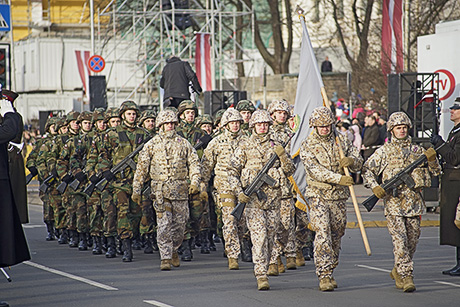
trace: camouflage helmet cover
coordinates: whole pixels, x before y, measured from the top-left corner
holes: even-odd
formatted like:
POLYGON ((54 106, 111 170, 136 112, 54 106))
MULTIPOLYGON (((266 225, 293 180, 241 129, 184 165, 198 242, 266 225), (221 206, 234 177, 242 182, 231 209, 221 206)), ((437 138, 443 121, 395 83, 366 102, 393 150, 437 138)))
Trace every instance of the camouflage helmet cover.
POLYGON ((198 116, 198 109, 195 103, 191 100, 184 100, 179 104, 178 109, 178 116, 179 116, 186 110, 190 109, 195 111, 195 116, 198 116))
POLYGON ((59 131, 60 127, 61 129, 62 127, 67 125, 66 118, 64 117, 57 117, 55 120, 55 122, 56 126, 55 131, 59 131))
POLYGON ((221 121, 221 126, 226 126, 229 122, 234 121, 238 121, 243 122, 243 119, 239 111, 233 108, 230 108, 226 110, 222 116, 221 121))
POLYGON ((78 121, 80 122, 84 121, 82 120, 92 121, 93 116, 92 112, 88 111, 83 111, 83 113, 82 111, 78 117, 78 121))
POLYGON ((279 101, 275 100, 270 104, 267 110, 271 115, 276 111, 282 111, 287 112, 288 116, 290 115, 289 105, 287 101, 283 99, 279 101))
POLYGON ((217 126, 218 126, 221 121, 222 117, 226 110, 227 109, 221 109, 217 111, 215 115, 214 125, 217 126))
POLYGON ((144 110, 141 114, 141 116, 139 120, 139 125, 142 125, 145 120, 149 118, 157 119, 156 118, 156 114, 154 110, 144 110))
POLYGON ((119 113, 119 109, 120 108, 112 107, 108 109, 107 110, 105 113, 105 120, 108 121, 112 118, 116 117, 120 117, 119 113))
POLYGON ((157 117, 156 122, 156 127, 159 127, 164 124, 172 122, 177 124, 178 123, 178 119, 176 114, 173 110, 169 109, 165 109, 165 110, 160 111, 157 117))
POLYGON ((104 120, 105 122, 105 118, 104 109, 102 108, 97 108, 93 111, 93 115, 92 119, 93 123, 94 123, 100 120, 104 120))
POLYGON ((256 123, 263 123, 267 122, 271 125, 273 122, 273 121, 268 111, 258 109, 260 110, 256 110, 252 115, 249 122, 249 127, 252 128, 254 127, 256 123))
POLYGON ((237 103, 236 107, 236 111, 237 110, 241 112, 242 111, 249 111, 252 113, 256 111, 255 107, 251 101, 249 100, 241 100, 237 103))
POLYGON ((203 114, 197 118, 197 126, 200 127, 201 125, 206 124, 214 125, 213 119, 212 119, 211 115, 207 114, 203 114))
POLYGON ((54 123, 55 125, 58 118, 56 117, 49 117, 46 122, 45 127, 45 131, 49 131, 49 129, 54 123))
POLYGON ((309 119, 309 123, 310 127, 321 127, 330 125, 334 123, 335 121, 334 117, 332 113, 329 108, 322 106, 323 107, 318 107, 314 109, 309 119))
POLYGON ((402 125, 406 125, 410 128, 408 129, 412 128, 412 124, 408 116, 403 112, 395 112, 391 114, 387 122, 387 131, 391 131, 395 126, 402 125))
POLYGON ((80 112, 74 111, 70 111, 66 116, 65 124, 67 125, 68 124, 72 121, 78 121, 78 118, 80 114, 80 112))
POLYGON ((139 109, 137 105, 134 101, 130 100, 127 100, 123 102, 120 107, 119 110, 118 116, 121 117, 124 112, 128 110, 132 110, 136 111, 137 116, 141 115, 140 114, 139 109))

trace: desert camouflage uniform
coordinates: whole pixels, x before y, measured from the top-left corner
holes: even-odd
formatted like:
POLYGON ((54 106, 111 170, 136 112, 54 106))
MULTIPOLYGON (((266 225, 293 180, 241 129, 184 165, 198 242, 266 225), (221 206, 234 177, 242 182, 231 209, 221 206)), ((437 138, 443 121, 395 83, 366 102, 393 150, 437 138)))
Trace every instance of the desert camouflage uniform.
MULTIPOLYGON (((255 194, 251 195, 251 200, 246 206, 245 212, 246 220, 250 233, 253 246, 252 251, 254 267, 254 274, 257 279, 266 279, 269 261, 274 243, 275 236, 279 222, 279 203, 282 193, 280 185, 282 177, 289 176, 294 172, 294 165, 286 153, 281 160, 278 158, 272 168, 270 168, 267 174, 277 182, 271 187, 265 184, 260 188, 267 196, 267 201, 260 201, 255 194)), ((275 146, 281 145, 278 141, 274 140, 273 135, 270 132, 260 135, 253 133, 248 140, 244 140, 235 151, 230 161, 228 171, 230 189, 234 191, 235 195, 239 195, 251 183, 258 173, 268 161, 272 155, 276 155, 274 151, 275 146)), ((260 115, 265 112, 269 116, 266 111, 261 110, 254 113, 250 119, 256 122, 260 115)))
MULTIPOLYGON (((345 232, 346 224, 346 207, 345 203, 350 194, 349 187, 340 185, 339 182, 345 171, 339 165, 340 157, 333 130, 327 137, 320 136, 315 129, 300 146, 300 157, 305 167, 307 186, 305 196, 310 206, 310 223, 316 234, 314 244, 314 258, 317 276, 320 280, 324 278, 332 278, 333 270, 338 266, 341 239, 345 232)), ((351 157, 355 163, 349 168, 351 172, 360 170, 363 162, 358 150, 352 145, 350 141, 339 134, 341 144, 345 157, 351 157)))
POLYGON ((160 130, 159 133, 150 140, 139 154, 138 161, 133 183, 133 194, 141 195, 142 189, 145 181, 151 178, 152 197, 157 215, 157 240, 161 259, 164 260, 172 259, 172 254, 177 251, 183 241, 185 228, 186 223, 189 217, 188 199, 189 195, 189 180, 192 185, 199 186, 200 176, 200 166, 198 156, 196 152, 187 140, 177 135, 175 131, 169 131, 165 132, 160 130))
MULTIPOLYGON (((392 237, 395 266, 398 273, 403 279, 409 276, 413 276, 413 258, 420 234, 420 217, 423 213, 425 209, 425 204, 421 194, 421 188, 431 186, 431 180, 430 173, 435 176, 440 174, 441 169, 437 160, 428 163, 428 167, 422 166, 414 170, 411 175, 415 182, 415 186, 412 190, 404 184, 399 186, 397 190, 397 197, 394 197, 390 191, 384 198, 384 211, 388 224, 388 230, 392 237)), ((374 152, 365 163, 363 169, 363 177, 366 187, 371 188, 378 186, 377 177, 382 174, 382 183, 390 179, 403 169, 420 157, 426 151, 420 146, 412 143, 411 137, 409 136, 405 139, 397 139, 392 137, 391 141, 385 144, 374 152)))
POLYGON ((213 171, 215 175, 214 180, 214 185, 217 195, 217 207, 221 210, 223 226, 222 228, 226 254, 228 258, 238 259, 240 252, 240 239, 238 233, 238 228, 242 228, 244 221, 243 217, 239 222, 231 214, 236 204, 236 196, 228 184, 228 164, 237 147, 248 138, 242 134, 241 130, 236 133, 232 133, 228 129, 224 129, 221 134, 210 142, 204 152, 202 159, 202 176, 204 182, 208 182, 213 171))

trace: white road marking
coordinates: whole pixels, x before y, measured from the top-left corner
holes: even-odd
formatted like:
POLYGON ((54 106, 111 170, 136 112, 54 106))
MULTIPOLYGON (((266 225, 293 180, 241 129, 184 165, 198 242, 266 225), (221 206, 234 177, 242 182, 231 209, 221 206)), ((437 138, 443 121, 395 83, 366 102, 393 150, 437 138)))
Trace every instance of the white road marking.
POLYGON ((142 302, 149 304, 159 307, 173 307, 173 306, 166 304, 153 300, 145 300, 142 302))
POLYGON ((448 282, 440 281, 434 281, 435 283, 444 284, 442 285, 447 285, 455 287, 460 287, 460 285, 448 282))
POLYGON ((54 269, 29 261, 25 261, 24 264, 52 273, 66 277, 72 279, 97 287, 101 288, 105 290, 113 291, 117 291, 118 289, 113 287, 96 282, 88 279, 71 274, 54 269))
POLYGON ((359 267, 365 268, 378 271, 389 273, 392 271, 390 270, 388 270, 375 267, 364 265, 356 265, 359 267))
POLYGON ((36 225, 30 224, 32 225, 23 225, 23 228, 29 229, 36 228, 43 228, 47 225, 42 224, 44 225, 36 225))

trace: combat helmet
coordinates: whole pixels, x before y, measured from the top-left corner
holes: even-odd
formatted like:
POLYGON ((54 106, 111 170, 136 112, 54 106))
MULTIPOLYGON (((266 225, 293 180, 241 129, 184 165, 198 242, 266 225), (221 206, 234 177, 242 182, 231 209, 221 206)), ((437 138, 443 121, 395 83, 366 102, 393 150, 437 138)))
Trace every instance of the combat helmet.
POLYGON ((256 123, 262 123, 267 122, 271 125, 273 122, 273 121, 270 115, 267 110, 263 110, 259 109, 260 110, 257 110, 253 113, 249 122, 249 127, 252 128, 254 127, 256 123))
POLYGON ((191 100, 184 100, 179 104, 178 109, 178 116, 179 116, 186 110, 191 109, 195 111, 195 116, 198 116, 198 109, 195 103, 191 100))
POLYGON ((119 112, 119 108, 113 107, 112 107, 108 109, 107 110, 105 113, 105 121, 107 122, 112 118, 116 117, 120 117, 119 112))
POLYGON ((408 116, 403 112, 395 112, 391 114, 387 122, 387 131, 391 131, 395 126, 402 125, 406 125, 410 128, 408 129, 412 128, 412 124, 408 116))
POLYGON ((236 107, 236 111, 237 110, 241 112, 242 111, 249 111, 252 113, 256 111, 256 109, 252 102, 249 100, 241 100, 237 103, 236 107))
MULTIPOLYGON (((46 122, 45 127, 45 131, 49 132, 50 127, 54 124, 56 124, 57 118, 58 117, 49 117, 46 122)), ((56 128, 55 131, 57 131, 56 128)))
POLYGON ((80 113, 77 119, 78 121, 79 122, 83 122, 81 121, 86 120, 92 122, 93 117, 93 113, 89 111, 84 111, 80 113))
POLYGON ((139 109, 137 105, 134 101, 130 100, 127 100, 123 102, 120 107, 119 110, 118 116, 121 117, 124 112, 128 110, 135 110, 138 118, 140 114, 140 113, 139 109))
POLYGON ((64 117, 58 117, 55 120, 55 122, 56 126, 55 131, 58 132, 61 127, 62 129, 62 127, 67 125, 66 118, 64 117))
POLYGON ((68 125, 71 121, 75 121, 74 120, 78 122, 78 118, 80 114, 80 112, 74 111, 70 111, 66 116, 65 125, 68 125))
POLYGON ((141 115, 140 119, 139 120, 139 125, 142 125, 145 120, 149 118, 157 119, 156 118, 156 114, 154 110, 144 110, 141 115))
POLYGON ((169 109, 165 109, 165 110, 160 111, 157 117, 156 122, 156 127, 159 127, 164 124, 172 122, 177 124, 178 123, 178 119, 176 114, 173 110, 169 109))
POLYGON ((217 127, 221 121, 222 117, 226 110, 227 109, 221 109, 217 111, 215 115, 214 126, 216 126, 217 127))
POLYGON ((243 119, 240 113, 240 112, 233 108, 230 108, 226 110, 222 116, 221 121, 221 126, 226 126, 229 122, 234 121, 238 121, 243 122, 243 119))
POLYGON ((286 112, 290 117, 289 103, 285 100, 283 99, 279 101, 275 100, 269 105, 267 110, 270 114, 271 115, 276 111, 282 111, 286 112))
POLYGON ((201 125, 205 124, 209 124, 213 126, 214 124, 213 120, 211 116, 212 115, 207 114, 203 114, 197 118, 197 127, 201 127, 201 125))
POLYGON ((105 118, 104 109, 102 108, 97 108, 93 111, 93 115, 92 120, 93 124, 100 120, 106 120, 105 118))
POLYGON ((323 107, 318 107, 314 109, 309 119, 309 123, 310 127, 321 127, 328 126, 334 123, 335 121, 334 117, 332 113, 329 108, 322 106, 323 107))

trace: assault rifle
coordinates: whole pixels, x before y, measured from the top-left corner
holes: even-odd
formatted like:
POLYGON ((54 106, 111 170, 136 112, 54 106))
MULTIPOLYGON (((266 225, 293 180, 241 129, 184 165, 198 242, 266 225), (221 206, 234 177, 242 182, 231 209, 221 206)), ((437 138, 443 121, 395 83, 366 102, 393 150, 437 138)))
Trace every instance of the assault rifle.
MULTIPOLYGON (((412 188, 416 185, 413 179, 410 174, 418 167, 426 161, 428 160, 425 154, 422 154, 419 158, 406 167, 393 177, 382 184, 381 187, 386 191, 391 191, 394 197, 397 197, 398 190, 398 186, 404 183, 407 187, 412 188)), ((366 208, 369 213, 378 201, 380 199, 374 194, 368 198, 361 204, 366 208)), ((444 143, 434 149, 437 151, 446 144, 444 143)))
MULTIPOLYGON (((121 161, 116 165, 109 170, 114 175, 115 175, 121 172, 129 166, 134 170, 136 169, 136 164, 133 159, 143 148, 143 147, 151 138, 149 135, 134 151, 129 154, 121 161)), ((96 188, 100 191, 104 190, 108 182, 107 178, 103 177, 101 173, 97 174, 98 181, 94 183, 92 182, 84 189, 84 193, 90 197, 96 188)))
POLYGON ((39 190, 44 193, 46 193, 49 188, 56 180, 55 176, 52 174, 45 178, 45 179, 41 185, 40 184, 39 190))
MULTIPOLYGON (((243 192, 246 196, 251 196, 254 192, 260 201, 266 201, 267 197, 265 193, 260 189, 265 182, 270 186, 274 186, 277 182, 267 174, 269 170, 274 164, 278 156, 275 154, 273 154, 268 161, 259 172, 252 182, 246 188, 243 192)), ((246 203, 239 202, 236 206, 231 213, 238 221, 241 217, 246 205, 246 203)), ((294 131, 289 137, 281 146, 286 147, 297 130, 298 130, 299 126, 290 128, 294 131)), ((298 119, 293 123, 296 125, 300 123, 298 119)))
POLYGON ((73 179, 73 176, 69 170, 68 174, 69 178, 70 179, 64 180, 59 184, 57 188, 56 188, 59 193, 62 194, 64 193, 68 185, 68 182, 73 179))
POLYGON ((29 173, 26 177, 26 185, 28 185, 32 179, 36 174, 35 175, 31 173, 29 173))

